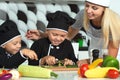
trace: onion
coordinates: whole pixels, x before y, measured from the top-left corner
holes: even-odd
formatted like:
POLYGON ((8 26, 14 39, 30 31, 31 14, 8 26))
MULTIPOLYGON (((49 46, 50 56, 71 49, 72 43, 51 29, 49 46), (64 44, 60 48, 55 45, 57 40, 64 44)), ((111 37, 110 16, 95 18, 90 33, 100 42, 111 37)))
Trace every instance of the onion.
POLYGON ((10 73, 9 73, 2 75, 0 78, 0 80, 7 80, 11 78, 12 76, 12 74, 10 73))

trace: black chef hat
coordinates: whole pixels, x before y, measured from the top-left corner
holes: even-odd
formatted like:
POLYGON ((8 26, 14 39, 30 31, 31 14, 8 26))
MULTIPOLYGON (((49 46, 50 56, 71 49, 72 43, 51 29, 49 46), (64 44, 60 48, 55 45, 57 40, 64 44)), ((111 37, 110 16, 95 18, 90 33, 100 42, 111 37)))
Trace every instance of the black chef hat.
POLYGON ((67 32, 68 32, 69 25, 70 27, 75 21, 76 20, 72 18, 66 13, 61 11, 57 11, 54 13, 49 13, 47 14, 47 18, 48 22, 47 29, 56 29, 61 30, 67 32))
POLYGON ((14 38, 18 36, 20 36, 20 34, 17 28, 17 26, 14 22, 10 20, 6 20, 1 26, 0 24, 0 38, 1 36, 0 41, 0 46, 1 46, 12 40, 14 38))

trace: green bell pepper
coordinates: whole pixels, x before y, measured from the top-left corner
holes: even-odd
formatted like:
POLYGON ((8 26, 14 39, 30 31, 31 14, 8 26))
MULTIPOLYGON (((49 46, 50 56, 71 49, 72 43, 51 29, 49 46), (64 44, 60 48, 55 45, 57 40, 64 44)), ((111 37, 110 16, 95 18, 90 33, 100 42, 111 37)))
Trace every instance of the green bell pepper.
POLYGON ((119 61, 115 58, 111 56, 107 56, 104 58, 103 59, 102 67, 114 67, 118 69, 119 69, 119 61))

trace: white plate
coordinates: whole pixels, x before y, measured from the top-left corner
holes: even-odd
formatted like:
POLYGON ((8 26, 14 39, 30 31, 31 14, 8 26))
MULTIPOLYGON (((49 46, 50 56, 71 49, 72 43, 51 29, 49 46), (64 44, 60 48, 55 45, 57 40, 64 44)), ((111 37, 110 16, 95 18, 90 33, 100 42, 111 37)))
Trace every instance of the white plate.
POLYGON ((37 2, 35 5, 37 9, 37 11, 40 11, 44 13, 45 14, 46 14, 46 10, 47 12, 45 5, 46 4, 40 3, 37 4, 37 2))
POLYGON ((9 10, 8 13, 8 15, 9 19, 13 21, 17 24, 18 22, 18 17, 15 12, 9 10))
POLYGON ((29 20, 33 21, 36 25, 37 22, 37 18, 35 14, 33 13, 35 12, 29 11, 28 12, 27 16, 28 20, 29 20))
POLYGON ((73 18, 75 18, 76 14, 75 12, 71 12, 70 16, 73 18))
POLYGON ((54 8, 55 6, 55 11, 63 11, 61 5, 59 4, 55 4, 54 8))
POLYGON ((16 4, 17 3, 11 2, 9 2, 8 5, 9 10, 11 10, 17 14, 18 10, 18 8, 16 4))
POLYGON ((26 15, 28 10, 28 9, 26 5, 27 4, 20 2, 22 3, 16 3, 18 8, 18 10, 19 10, 25 13, 26 15))
POLYGON ((52 4, 45 4, 46 8, 47 11, 52 13, 56 11, 55 8, 56 7, 52 4))
POLYGON ((3 12, 8 12, 9 11, 8 4, 5 2, 0 2, 0 10, 5 11, 3 12))
POLYGON ((38 20, 39 21, 43 22, 46 27, 48 23, 48 22, 46 18, 46 15, 43 13, 39 11, 38 10, 36 15, 38 20))
POLYGON ((61 6, 63 11, 69 14, 71 14, 71 10, 69 6, 70 5, 64 4, 62 5, 61 6))
POLYGON ((26 28, 32 30, 33 29, 37 29, 36 25, 33 21, 29 20, 27 22, 27 27, 29 28, 26 28))
POLYGON ((18 24, 17 25, 19 30, 21 30, 25 32, 26 34, 27 30, 27 26, 22 20, 18 20, 18 24))

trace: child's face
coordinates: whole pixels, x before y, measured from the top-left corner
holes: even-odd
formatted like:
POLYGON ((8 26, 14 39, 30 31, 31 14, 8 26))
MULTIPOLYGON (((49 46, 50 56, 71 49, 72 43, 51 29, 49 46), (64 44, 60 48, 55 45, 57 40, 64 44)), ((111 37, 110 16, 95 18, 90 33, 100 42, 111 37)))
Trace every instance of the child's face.
POLYGON ((48 30, 48 34, 49 40, 50 40, 52 45, 56 46, 60 44, 65 40, 67 36, 67 32, 62 31, 58 30, 48 30))
POLYGON ((21 46, 21 37, 19 37, 21 36, 17 37, 12 40, 4 45, 3 48, 5 48, 6 51, 12 54, 15 54, 20 50, 21 46))

